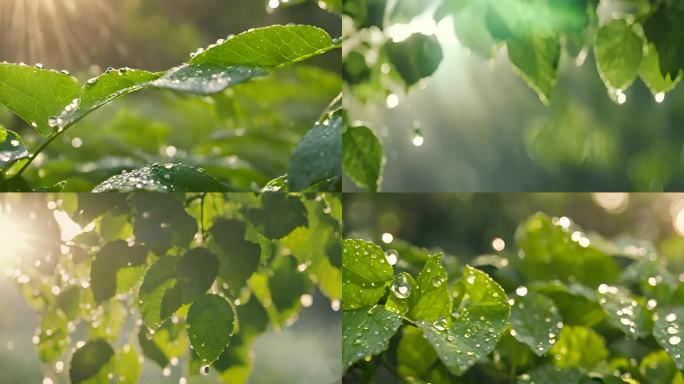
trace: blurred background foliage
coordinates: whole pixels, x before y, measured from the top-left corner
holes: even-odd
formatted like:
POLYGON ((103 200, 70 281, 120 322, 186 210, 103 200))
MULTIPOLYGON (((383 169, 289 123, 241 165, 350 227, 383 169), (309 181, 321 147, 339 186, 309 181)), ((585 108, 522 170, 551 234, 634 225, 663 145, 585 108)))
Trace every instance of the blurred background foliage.
POLYGON ((416 246, 431 249, 441 249, 447 254, 457 256, 456 263, 467 263, 479 256, 500 253, 504 257, 514 254, 517 249, 514 238, 518 225, 537 212, 543 212, 551 216, 568 217, 588 234, 596 233, 605 238, 621 240, 616 243, 646 241, 670 262, 668 268, 684 281, 684 194, 568 193, 515 193, 493 194, 484 193, 480 194, 380 194, 376 195, 348 194, 344 195, 344 238, 361 238, 395 248, 407 242, 416 246))
MULTIPOLYGON (((585 49, 576 58, 564 51, 560 58, 558 83, 551 93, 550 106, 544 106, 511 64, 505 48, 490 58, 485 58, 459 41, 451 15, 435 23, 433 16, 436 1, 425 0, 414 4, 426 13, 409 20, 397 18, 398 11, 386 11, 384 29, 373 26, 358 29, 351 17, 343 16, 343 27, 345 64, 360 60, 369 65, 367 73, 346 73, 345 99, 351 123, 371 126, 384 145, 386 159, 382 189, 389 192, 526 191, 554 190, 563 191, 676 191, 684 187, 680 176, 684 170, 684 152, 681 122, 684 115, 684 92, 680 86, 668 93, 654 96, 642 81, 637 81, 626 91, 622 100, 611 100, 597 70, 593 48, 585 49), (373 48, 389 37, 401 37, 410 31, 435 35, 441 45, 444 57, 435 73, 408 89, 388 63, 384 52, 373 48)), ((642 15, 649 2, 640 0, 601 0, 598 9, 600 25, 615 17, 628 17, 632 14, 642 15)), ((358 190, 351 181, 345 180, 344 191, 358 190)), ((386 6, 397 3, 397 9, 406 2, 389 0, 386 6)), ((477 33, 461 25, 461 33, 477 33)), ((379 10, 373 23, 379 23, 382 14, 379 10)), ((369 3, 386 5, 383 0, 369 3)))
MULTIPOLYGON (((251 190, 262 186, 268 181, 286 173, 289 156, 299 140, 311 128, 341 88, 339 50, 297 65, 274 71, 266 77, 240 85, 210 97, 194 97, 166 91, 147 91, 116 102, 82 121, 49 147, 25 175, 37 185, 50 186, 66 179, 68 191, 88 191, 105 179, 124 170, 138 168, 153 162, 180 162, 201 167, 236 190, 251 190)), ((189 53, 221 38, 253 28, 276 24, 298 23, 319 26, 336 38, 340 32, 340 16, 324 10, 314 1, 274 7, 279 2, 199 0, 191 2, 151 0, 84 1, 80 0, 63 0, 40 6, 21 0, 12 7, 5 6, 0 13, 0 29, 7 32, 7 38, 0 41, 0 59, 10 62, 43 63, 47 68, 66 69, 83 81, 102 72, 109 67, 127 67, 151 70, 165 70, 189 60, 189 53)), ((43 141, 22 121, 0 106, 0 119, 6 127, 19 133, 32 149, 43 141)))

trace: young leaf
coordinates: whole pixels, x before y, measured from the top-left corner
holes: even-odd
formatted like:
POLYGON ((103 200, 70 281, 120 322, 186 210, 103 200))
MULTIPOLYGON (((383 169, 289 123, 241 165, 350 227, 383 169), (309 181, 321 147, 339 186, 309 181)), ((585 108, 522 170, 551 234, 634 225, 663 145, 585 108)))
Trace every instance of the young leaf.
POLYGON ((576 368, 591 369, 604 359, 609 355, 605 345, 605 341, 603 337, 590 328, 578 326, 564 326, 561 330, 559 341, 549 350, 554 356, 554 364, 561 368, 576 368))
POLYGON ((177 280, 177 284, 182 295, 182 303, 189 303, 205 293, 212 285, 217 275, 219 268, 219 259, 212 253, 204 248, 196 248, 190 250, 181 257, 176 267, 177 280))
POLYGON ((408 325, 402 328, 401 338, 397 347, 397 354, 398 372, 404 377, 410 378, 423 379, 430 372, 438 358, 436 352, 423 336, 421 331, 417 328, 408 325))
POLYGON ((598 287, 597 294, 599 303, 603 309, 608 315, 614 325, 621 329, 628 337, 633 338, 642 337, 650 333, 651 322, 649 313, 643 305, 635 300, 631 294, 627 289, 602 284, 598 287))
POLYGON ((366 356, 379 354, 387 349, 389 345, 389 339, 394 335, 401 324, 402 320, 400 316, 392 312, 388 311, 383 306, 375 306, 371 308, 363 308, 344 312, 342 318, 343 326, 342 363, 343 371, 345 371, 355 362, 362 359, 366 356))
POLYGON ((39 357, 42 362, 50 363, 59 358, 67 349, 69 345, 68 321, 64 315, 57 311, 53 311, 47 313, 42 317, 38 334, 38 343, 36 346, 39 357))
POLYGON ((127 344, 126 343, 121 350, 116 353, 115 360, 115 366, 117 382, 123 384, 133 384, 138 383, 142 366, 138 353, 135 348, 127 344))
POLYGON ((355 309, 370 306, 377 303, 384 294, 386 285, 393 278, 393 268, 386 260, 383 250, 375 244, 361 240, 344 239, 343 244, 343 256, 342 260, 343 276, 343 306, 344 310, 355 309))
POLYGON ((207 294, 191 304, 187 317, 188 336, 195 352, 205 364, 211 363, 217 359, 228 345, 233 331, 234 323, 234 316, 233 311, 229 303, 223 298, 217 295, 211 294, 207 294))
POLYGON ((395 67, 407 86, 411 86, 415 84, 420 80, 433 74, 437 69, 443 58, 442 49, 436 37, 417 33, 412 35, 405 40, 398 42, 390 41, 386 43, 385 48, 391 63, 395 67))
POLYGON ((251 30, 229 38, 222 42, 194 56, 190 61, 189 65, 212 64, 226 67, 237 66, 276 67, 301 61, 326 52, 336 47, 330 36, 323 30, 317 27, 304 25, 275 25, 251 30))
POLYGON ((649 43, 647 47, 646 52, 641 64, 639 75, 654 96, 660 93, 666 93, 672 90, 682 79, 682 75, 680 71, 677 76, 663 75, 660 68, 658 52, 654 44, 649 43))
POLYGON ((625 20, 620 19, 616 19, 601 27, 596 33, 595 50, 598 71, 607 88, 619 90, 623 90, 630 86, 637 77, 643 56, 643 40, 625 20))
POLYGON ((423 268, 417 277, 416 282, 410 302, 409 318, 413 320, 421 320, 431 322, 437 321, 438 319, 448 317, 451 311, 452 304, 448 289, 447 275, 441 264, 441 259, 443 255, 441 253, 432 256, 427 260, 423 268))
POLYGON ((41 69, 24 65, 0 63, 0 102, 5 105, 30 125, 37 129, 42 135, 49 135, 53 130, 48 121, 50 117, 56 116, 79 95, 79 85, 76 79, 71 76, 56 71, 41 69))
POLYGON ((105 340, 99 339, 87 343, 73 354, 69 371, 69 376, 72 383, 77 384, 97 375, 101 370, 114 356, 114 352, 111 346, 105 340))
POLYGON ((304 190, 317 183, 328 181, 332 186, 341 179, 342 139, 342 133, 343 117, 340 112, 335 112, 322 122, 317 122, 311 130, 303 137, 294 150, 289 160, 288 178, 289 190, 294 192, 304 190))
POLYGON ((368 189, 370 191, 377 191, 380 178, 383 160, 383 152, 382 145, 374 134, 369 128, 362 126, 351 127, 344 132, 343 137, 343 155, 342 162, 344 170, 351 180, 360 187, 368 189))
POLYGON ((657 312, 658 317, 654 324, 653 335, 658 343, 670 356, 674 361, 676 365, 680 370, 684 370, 684 306, 678 306, 676 307, 662 308, 657 312))
POLYGON ((485 273, 469 266, 465 266, 463 278, 454 291, 455 299, 454 304, 455 308, 453 312, 450 327, 448 320, 443 318, 434 322, 420 321, 416 325, 421 329, 428 342, 432 345, 440 359, 452 374, 460 376, 480 359, 489 354, 495 347, 505 328, 510 312, 510 307, 505 293, 501 287, 485 273))
POLYGON ((157 192, 188 192, 195 191, 218 192, 227 191, 227 187, 203 170, 188 165, 168 163, 163 165, 157 164, 153 164, 140 169, 129 171, 125 171, 120 175, 113 176, 97 186, 93 189, 93 193, 146 191, 157 192))
POLYGON ((547 105, 550 101, 551 93, 557 81, 557 72, 560 59, 560 41, 558 37, 553 35, 544 36, 536 34, 521 36, 515 36, 507 40, 508 55, 511 62, 517 70, 520 76, 526 81, 528 85, 538 93, 541 101, 547 105))
POLYGON ((24 144, 23 139, 16 133, 6 129, 0 124, 0 171, 5 170, 17 161, 29 157, 30 155, 24 144))
MULTIPOLYGON (((253 272, 255 272, 259 264, 261 252, 259 245, 245 240, 246 225, 243 221, 224 219, 216 220, 210 231, 211 235, 211 241, 216 244, 219 252, 217 252, 220 260, 219 274, 228 283, 230 291, 237 295, 240 290, 244 286, 245 282, 253 272)), ((211 249, 217 249, 212 246, 211 249)))
POLYGON ((560 334, 560 330, 563 326, 562 319, 553 301, 545 296, 531 292, 524 296, 515 297, 515 303, 512 308, 510 320, 512 329, 511 334, 519 341, 529 346, 534 353, 538 356, 544 355, 547 351, 556 341, 560 334))

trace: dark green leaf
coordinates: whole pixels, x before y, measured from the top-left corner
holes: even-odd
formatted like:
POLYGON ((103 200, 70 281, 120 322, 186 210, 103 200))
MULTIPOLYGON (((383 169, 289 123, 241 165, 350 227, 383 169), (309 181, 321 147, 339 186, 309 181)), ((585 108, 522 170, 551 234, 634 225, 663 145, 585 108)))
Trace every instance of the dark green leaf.
POLYGON ((651 322, 649 313, 642 303, 637 302, 630 292, 626 289, 603 284, 598 287, 597 296, 600 304, 611 320, 613 324, 619 328, 628 336, 632 338, 642 337, 650 333, 651 322))
POLYGON ((307 214, 306 209, 299 197, 282 193, 265 193, 261 195, 262 207, 247 210, 245 214, 250 221, 269 239, 279 239, 285 236, 298 227, 308 225, 307 214))
POLYGON ((134 211, 133 223, 134 227, 134 234, 137 241, 147 246, 161 256, 171 245, 185 247, 192 241, 197 231, 197 220, 186 212, 181 203, 184 195, 180 195, 168 193, 136 193, 129 199, 134 211))
POLYGON ((366 63, 365 58, 360 52, 352 51, 344 58, 342 75, 344 80, 348 83, 353 85, 365 82, 370 78, 371 70, 366 63))
POLYGON ((111 346, 104 340, 98 339, 87 343, 76 351, 73 355, 70 366, 69 373, 71 382, 75 384, 96 376, 101 370, 114 356, 114 352, 111 346))
POLYGON ((442 50, 438 40, 435 36, 428 36, 418 33, 412 35, 405 40, 397 42, 390 41, 386 43, 385 48, 391 63, 395 67, 405 83, 409 86, 413 85, 420 80, 433 74, 437 69, 443 58, 442 50))
POLYGON ((575 369, 561 369, 548 364, 544 364, 535 368, 517 380, 517 384, 542 383, 567 384, 580 384, 581 372, 575 369))
POLYGON ((228 190, 226 186, 202 169, 182 164, 167 163, 162 165, 158 164, 153 164, 140 169, 125 171, 120 175, 111 177, 93 189, 93 193, 146 191, 161 192, 220 192, 228 190))
POLYGON ((423 379, 430 372, 438 358, 436 352, 423 336, 422 332, 418 329, 412 326, 405 326, 402 330, 402 334, 397 349, 397 355, 398 371, 403 377, 423 379))
POLYGON ((140 246, 129 246, 124 240, 118 240, 107 244, 99 251, 92 264, 90 279, 90 283, 96 303, 100 303, 114 296, 117 289, 117 274, 119 269, 127 267, 138 266, 145 262, 147 254, 147 249, 140 246))
POLYGON ((383 306, 375 306, 371 308, 364 308, 348 311, 344 311, 342 319, 343 325, 342 363, 343 371, 345 371, 355 362, 364 358, 369 355, 375 355, 385 351, 388 347, 390 338, 394 335, 401 324, 402 320, 400 316, 392 312, 388 311, 383 306))
POLYGON ((217 295, 211 294, 207 294, 191 304, 187 317, 188 335, 194 350, 203 362, 208 364, 218 359, 221 354, 228 345, 231 334, 232 335, 234 324, 234 316, 233 311, 229 303, 223 298, 217 295))
POLYGON ((684 35, 684 10, 680 4, 662 2, 657 10, 644 24, 644 32, 649 42, 654 44, 658 52, 659 62, 662 75, 672 78, 678 77, 682 69, 684 69, 684 46, 681 42, 680 37, 684 35))
POLYGON ((288 172, 289 189, 294 192, 304 190, 318 183, 330 180, 333 185, 341 179, 342 135, 343 116, 339 113, 334 113, 323 121, 317 122, 311 130, 303 137, 294 150, 290 158, 288 172))
POLYGON ((544 355, 560 335, 560 330, 563 326, 562 319, 553 301, 545 296, 533 293, 529 293, 525 296, 520 297, 515 297, 515 302, 512 308, 510 321, 513 330, 511 333, 517 340, 529 346, 534 353, 539 356, 544 355))
POLYGON ((220 263, 219 274, 228 284, 232 293, 237 294, 251 274, 256 271, 259 264, 261 252, 260 246, 245 240, 246 225, 243 221, 222 219, 216 221, 210 231, 212 237, 212 241, 217 244, 220 263))
POLYGON ((361 240, 345 239, 343 243, 343 257, 342 261, 343 275, 343 306, 345 310, 366 307, 377 303, 384 294, 386 286, 393 276, 393 268, 387 261, 381 248, 372 243, 361 240))
POLYGON ((217 275, 219 268, 219 258, 205 248, 196 248, 189 251, 183 255, 176 266, 177 276, 177 286, 181 289, 183 303, 189 303, 205 293, 212 285, 217 275))
POLYGON ((176 282, 176 266, 178 262, 178 258, 170 257, 162 257, 153 264, 146 273, 138 295, 138 301, 141 314, 144 322, 146 326, 152 329, 158 328, 162 322, 171 313, 165 313, 166 316, 162 316, 162 303, 167 291, 175 286, 176 282))
POLYGON ((342 163, 346 173, 352 181, 360 187, 365 188, 371 191, 377 191, 381 173, 383 160, 383 150, 382 145, 372 131, 368 127, 359 126, 347 129, 343 135, 343 156, 342 163))
POLYGON ((675 364, 666 351, 660 350, 659 351, 653 352, 644 357, 639 364, 639 370, 642 376, 648 379, 650 383, 674 383, 673 379, 677 371, 675 364))

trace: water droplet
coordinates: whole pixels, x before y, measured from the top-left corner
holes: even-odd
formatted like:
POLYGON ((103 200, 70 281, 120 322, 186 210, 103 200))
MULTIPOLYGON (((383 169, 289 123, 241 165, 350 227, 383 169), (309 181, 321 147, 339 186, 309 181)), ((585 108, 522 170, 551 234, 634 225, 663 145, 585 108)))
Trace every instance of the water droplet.
POLYGON ((527 287, 523 286, 521 286, 516 289, 516 293, 517 295, 522 297, 527 295, 528 291, 527 287))
POLYGON ((441 286, 443 282, 443 278, 441 277, 434 277, 432 280, 432 285, 436 288, 440 287, 441 286))
POLYGON ((203 365, 200 369, 200 374, 205 376, 209 374, 210 366, 208 365, 203 365))
POLYGON ((399 104, 399 97, 395 94, 391 93, 393 94, 389 94, 386 99, 386 104, 387 108, 392 109, 396 108, 399 104))
POLYGON ((445 331, 448 325, 446 318, 442 317, 441 317, 433 323, 433 327, 439 331, 445 331))
POLYGON ((412 288, 411 284, 410 284, 406 275, 402 273, 396 276, 393 280, 391 286, 391 291, 396 297, 400 299, 404 299, 408 298, 411 294, 412 288))
POLYGON ((388 264, 394 266, 398 261, 398 256, 399 256, 397 251, 392 249, 388 249, 390 250, 386 250, 384 254, 388 264))
POLYGON ((654 95, 654 98, 657 103, 662 103, 665 99, 665 93, 663 92, 661 92, 654 95))
POLYGON ((682 339, 678 336, 671 336, 669 339, 669 343, 674 346, 680 344, 681 340, 682 339))
POLYGON ((677 315, 674 313, 668 313, 670 314, 666 315, 665 320, 669 322, 673 322, 677 320, 677 315))
POLYGON ((44 67, 45 69, 44 64, 40 63, 36 63, 35 66, 35 68, 40 69, 44 69, 44 67))

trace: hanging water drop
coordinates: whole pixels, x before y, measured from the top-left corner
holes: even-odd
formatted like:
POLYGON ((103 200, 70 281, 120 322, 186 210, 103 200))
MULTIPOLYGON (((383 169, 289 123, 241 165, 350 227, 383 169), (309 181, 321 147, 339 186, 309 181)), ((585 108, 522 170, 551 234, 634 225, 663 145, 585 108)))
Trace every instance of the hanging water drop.
POLYGON ((665 99, 665 94, 664 92, 660 92, 654 95, 654 97, 655 101, 658 103, 662 103, 665 99))
POLYGON ((389 265, 394 266, 398 261, 398 253, 395 249, 390 249, 385 251, 385 257, 389 265))
POLYGON ((210 366, 208 365, 203 365, 200 369, 200 374, 205 376, 209 374, 210 366))
POLYGON ((446 318, 442 317, 441 317, 433 323, 433 326, 436 330, 441 331, 445 331, 448 325, 446 318))

